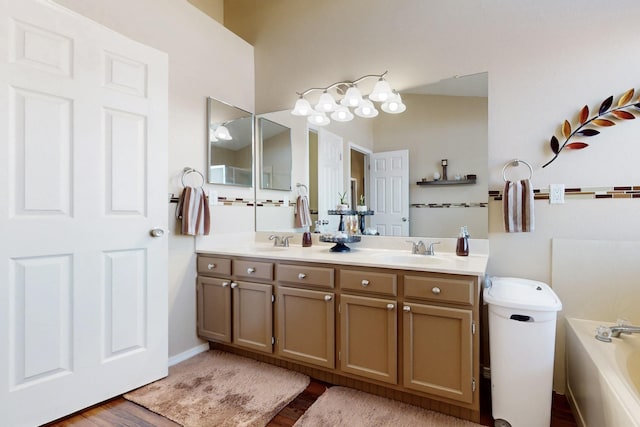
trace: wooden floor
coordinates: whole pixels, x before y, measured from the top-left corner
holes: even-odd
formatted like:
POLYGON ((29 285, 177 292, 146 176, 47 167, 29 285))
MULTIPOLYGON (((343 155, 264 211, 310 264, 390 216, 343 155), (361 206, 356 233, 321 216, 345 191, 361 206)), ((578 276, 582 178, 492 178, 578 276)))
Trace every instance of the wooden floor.
MULTIPOLYGON (((101 427, 116 426, 139 427, 175 427, 179 425, 121 397, 118 397, 60 420, 47 424, 46 427, 101 427)), ((309 386, 286 407, 277 414, 269 423, 268 427, 291 427, 300 417, 330 385, 312 379, 309 386)), ((577 427, 570 408, 565 396, 554 394, 552 404, 552 417, 550 427, 577 427)), ((490 415, 490 401, 484 400, 482 407, 481 424, 488 426, 493 426, 493 420, 490 415)))

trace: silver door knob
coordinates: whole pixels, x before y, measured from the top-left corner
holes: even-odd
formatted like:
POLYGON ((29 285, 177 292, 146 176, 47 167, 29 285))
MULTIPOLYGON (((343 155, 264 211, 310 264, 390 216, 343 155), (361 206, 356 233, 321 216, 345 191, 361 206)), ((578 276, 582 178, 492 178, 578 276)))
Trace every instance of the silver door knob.
POLYGON ((150 230, 149 234, 153 237, 161 237, 164 235, 165 231, 161 228, 154 228, 150 230))
POLYGON ((231 288, 234 289, 239 285, 235 282, 232 282, 231 284, 231 288))
POLYGON ((402 222, 406 222, 408 219, 405 217, 403 217, 401 218, 402 222))
POLYGON ((230 283, 228 282, 223 282, 221 286, 224 288, 224 287, 228 287, 230 283))
POLYGON ((438 287, 433 287, 432 289, 432 293, 436 295, 440 294, 441 293, 441 289, 438 287))
POLYGON ((403 311, 408 312, 412 311, 411 310, 410 306, 403 306, 403 311))
POLYGON ((301 280, 305 278, 306 278, 306 274, 304 273, 299 273, 298 275, 298 279, 301 280))
POLYGON ((390 310, 394 309, 395 307, 395 305, 390 303, 388 304, 387 305, 387 309, 390 310))
POLYGON ((332 296, 330 295, 325 295, 324 298, 325 302, 326 300, 327 302, 332 300, 332 296))
POLYGON ((247 267, 247 272, 248 274, 252 274, 255 273, 256 269, 253 267, 249 267, 248 269, 247 267))
POLYGON ((365 279, 363 279, 361 283, 361 284, 363 287, 367 287, 369 285, 369 281, 365 279))

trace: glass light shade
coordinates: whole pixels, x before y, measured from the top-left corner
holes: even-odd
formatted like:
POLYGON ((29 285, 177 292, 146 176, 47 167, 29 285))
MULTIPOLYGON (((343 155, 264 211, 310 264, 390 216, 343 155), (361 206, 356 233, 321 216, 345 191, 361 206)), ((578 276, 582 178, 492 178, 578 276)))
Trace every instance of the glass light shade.
POLYGON ((214 136, 220 140, 231 140, 232 138, 228 129, 223 125, 219 125, 216 129, 214 135, 214 136))
POLYGON ((388 100, 393 94, 390 86, 385 80, 381 78, 375 85, 373 90, 369 96, 370 100, 378 102, 384 102, 388 100))
POLYGON ((375 117, 379 114, 371 101, 367 100, 363 100, 362 104, 354 110, 354 113, 360 117, 366 118, 370 118, 375 117))
POLYGON ((398 114, 404 112, 406 109, 406 105, 402 101, 400 94, 395 91, 393 95, 389 100, 385 102, 381 105, 381 109, 385 112, 391 114, 398 114))
POLYGON ((291 112, 292 115, 299 116, 308 116, 313 113, 313 109, 310 104, 307 100, 301 97, 296 101, 294 108, 291 112))
POLYGON ((363 100, 362 95, 359 89, 355 86, 350 86, 347 90, 344 97, 340 102, 341 105, 347 107, 356 107, 361 104, 363 100))
POLYGON ((353 119, 355 117, 354 116, 348 108, 344 106, 340 106, 332 113, 331 114, 331 119, 332 119, 339 122, 347 122, 353 119))
POLYGON ((334 111, 339 107, 330 93, 324 92, 320 97, 318 102, 315 107, 316 111, 323 112, 325 113, 334 111))
POLYGON ((316 111, 311 114, 307 119, 309 123, 318 126, 324 126, 330 123, 329 119, 324 112, 318 112, 316 111))

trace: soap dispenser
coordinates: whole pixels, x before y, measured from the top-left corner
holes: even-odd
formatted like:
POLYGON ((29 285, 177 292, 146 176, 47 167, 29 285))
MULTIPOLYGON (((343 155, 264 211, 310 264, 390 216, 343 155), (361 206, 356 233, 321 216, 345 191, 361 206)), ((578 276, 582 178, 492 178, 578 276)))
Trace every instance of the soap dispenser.
POLYGON ((457 240, 456 251, 456 255, 461 256, 468 256, 469 252, 468 236, 467 227, 463 225, 460 229, 460 233, 457 240))

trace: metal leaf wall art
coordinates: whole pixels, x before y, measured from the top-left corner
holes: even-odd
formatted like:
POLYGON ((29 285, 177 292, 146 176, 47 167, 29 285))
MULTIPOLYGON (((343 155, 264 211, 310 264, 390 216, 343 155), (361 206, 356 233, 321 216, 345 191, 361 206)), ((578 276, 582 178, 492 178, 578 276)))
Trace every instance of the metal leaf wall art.
POLYGON ((558 156, 562 150, 567 149, 573 150, 586 148, 590 144, 580 141, 575 141, 578 137, 583 138, 589 138, 600 134, 600 130, 594 129, 615 126, 618 120, 631 120, 637 118, 631 111, 640 112, 640 97, 633 101, 635 92, 634 89, 630 89, 621 95, 614 107, 614 96, 607 97, 600 105, 597 113, 590 118, 590 111, 587 105, 582 108, 578 114, 578 123, 574 129, 569 121, 565 120, 561 127, 561 131, 564 141, 561 145, 558 138, 554 135, 550 138, 550 147, 554 154, 553 158, 541 167, 544 168, 553 162, 558 156))

